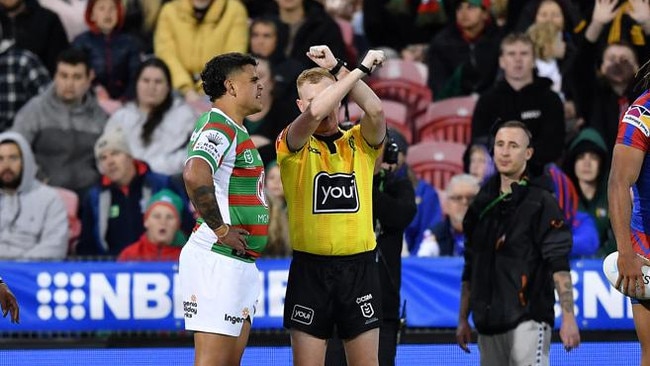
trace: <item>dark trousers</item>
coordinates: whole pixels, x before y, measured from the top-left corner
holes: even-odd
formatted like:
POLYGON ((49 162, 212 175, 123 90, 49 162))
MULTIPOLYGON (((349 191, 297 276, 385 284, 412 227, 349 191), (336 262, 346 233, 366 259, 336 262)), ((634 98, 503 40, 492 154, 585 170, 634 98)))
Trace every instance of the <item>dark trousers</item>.
MULTIPOLYGON (((384 319, 384 320, 380 328, 379 345, 379 351, 378 355, 379 359, 379 366, 394 366, 395 362, 397 343, 397 333, 399 329, 399 320, 392 320, 384 319)), ((338 337, 334 337, 329 340, 327 348, 325 366, 347 366, 347 363, 345 353, 342 342, 338 337)))

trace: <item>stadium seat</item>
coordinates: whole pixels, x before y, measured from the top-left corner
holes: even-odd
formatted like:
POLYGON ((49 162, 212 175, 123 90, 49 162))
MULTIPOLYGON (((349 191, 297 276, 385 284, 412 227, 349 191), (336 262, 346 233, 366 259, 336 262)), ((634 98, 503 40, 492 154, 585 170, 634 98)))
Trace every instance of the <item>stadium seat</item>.
POLYGON ((417 84, 425 86, 427 85, 428 68, 425 64, 419 62, 400 60, 402 59, 390 59, 385 61, 381 67, 377 68, 373 74, 373 78, 380 79, 400 79, 417 84))
POLYGON ((68 220, 69 234, 69 240, 68 255, 72 254, 74 253, 74 249, 81 233, 81 222, 78 216, 79 198, 75 192, 61 187, 52 187, 55 188, 62 199, 66 208, 68 220))
POLYGON ((421 115, 415 120, 416 136, 417 141, 438 140, 468 144, 471 139, 471 124, 472 116, 476 100, 476 96, 464 96, 437 101, 430 104, 425 113, 421 115))
POLYGON ((462 157, 467 145, 459 143, 443 141, 423 141, 410 146, 408 150, 406 161, 419 178, 423 179, 431 184, 439 190, 444 190, 449 179, 453 176, 463 172, 463 164, 462 157))
MULTIPOLYGON (((407 106, 407 120, 412 121, 420 115, 426 112, 428 106, 432 101, 432 94, 428 86, 418 84, 402 79, 380 79, 376 78, 368 80, 369 85, 375 92, 379 98, 400 102, 407 106)), ((413 123, 412 133, 416 131, 413 123)))
MULTIPOLYGON (((405 138, 409 144, 413 142, 412 129, 408 122, 407 115, 407 106, 399 102, 388 100, 382 100, 382 104, 387 125, 392 128, 400 132, 405 138)), ((351 121, 356 123, 360 119, 363 114, 363 110, 355 103, 351 102, 348 105, 349 116, 351 121)), ((346 121, 345 110, 345 105, 342 105, 339 111, 339 121, 346 121)))

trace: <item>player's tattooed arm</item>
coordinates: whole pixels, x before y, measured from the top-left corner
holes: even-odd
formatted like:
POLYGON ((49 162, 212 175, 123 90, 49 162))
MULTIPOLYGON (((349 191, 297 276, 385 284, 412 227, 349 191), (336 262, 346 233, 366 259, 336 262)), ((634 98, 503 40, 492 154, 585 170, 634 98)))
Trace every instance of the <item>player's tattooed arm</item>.
POLYGON ((192 158, 186 162, 183 173, 183 178, 186 190, 194 207, 209 227, 213 229, 217 228, 223 224, 223 220, 218 207, 212 175, 212 169, 205 160, 197 158, 192 158))
POLYGON ((570 272, 565 271, 554 272, 553 277, 556 291, 557 291, 559 302, 563 313, 573 314, 574 308, 573 289, 570 272))
POLYGON ((193 190, 193 203, 206 224, 214 230, 223 224, 223 220, 220 213, 213 187, 207 186, 200 186, 193 190))

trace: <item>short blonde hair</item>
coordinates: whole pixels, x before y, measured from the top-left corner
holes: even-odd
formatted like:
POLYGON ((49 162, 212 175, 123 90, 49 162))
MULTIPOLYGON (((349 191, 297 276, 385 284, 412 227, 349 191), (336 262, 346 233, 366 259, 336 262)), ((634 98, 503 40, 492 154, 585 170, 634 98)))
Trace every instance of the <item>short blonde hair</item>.
POLYGON ((307 69, 301 72, 296 81, 296 86, 300 95, 300 89, 302 85, 307 84, 315 84, 319 83, 322 79, 329 79, 333 81, 336 81, 335 77, 327 70, 318 66, 313 68, 307 69))
POLYGON ((528 28, 527 34, 532 41, 535 54, 539 59, 548 60, 552 58, 553 46, 557 39, 560 30, 556 25, 549 22, 545 22, 541 23, 535 23, 528 28))

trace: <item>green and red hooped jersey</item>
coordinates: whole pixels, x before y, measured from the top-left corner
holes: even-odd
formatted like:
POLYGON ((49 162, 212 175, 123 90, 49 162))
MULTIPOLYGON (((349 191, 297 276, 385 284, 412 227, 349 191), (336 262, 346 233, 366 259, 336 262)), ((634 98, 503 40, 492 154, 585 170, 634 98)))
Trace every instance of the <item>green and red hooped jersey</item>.
MULTIPOLYGON (((221 215, 225 223, 247 230, 251 234, 247 239, 247 250, 257 253, 262 253, 266 247, 269 218, 268 206, 264 191, 264 167, 260 155, 245 128, 238 125, 217 108, 212 108, 212 110, 201 115, 197 121, 188 146, 188 159, 199 158, 207 162, 212 169, 215 194, 221 215)), ((200 218, 196 221, 200 225, 191 236, 194 242, 212 251, 238 259, 246 260, 232 254, 232 248, 218 243, 216 234, 200 218)))

